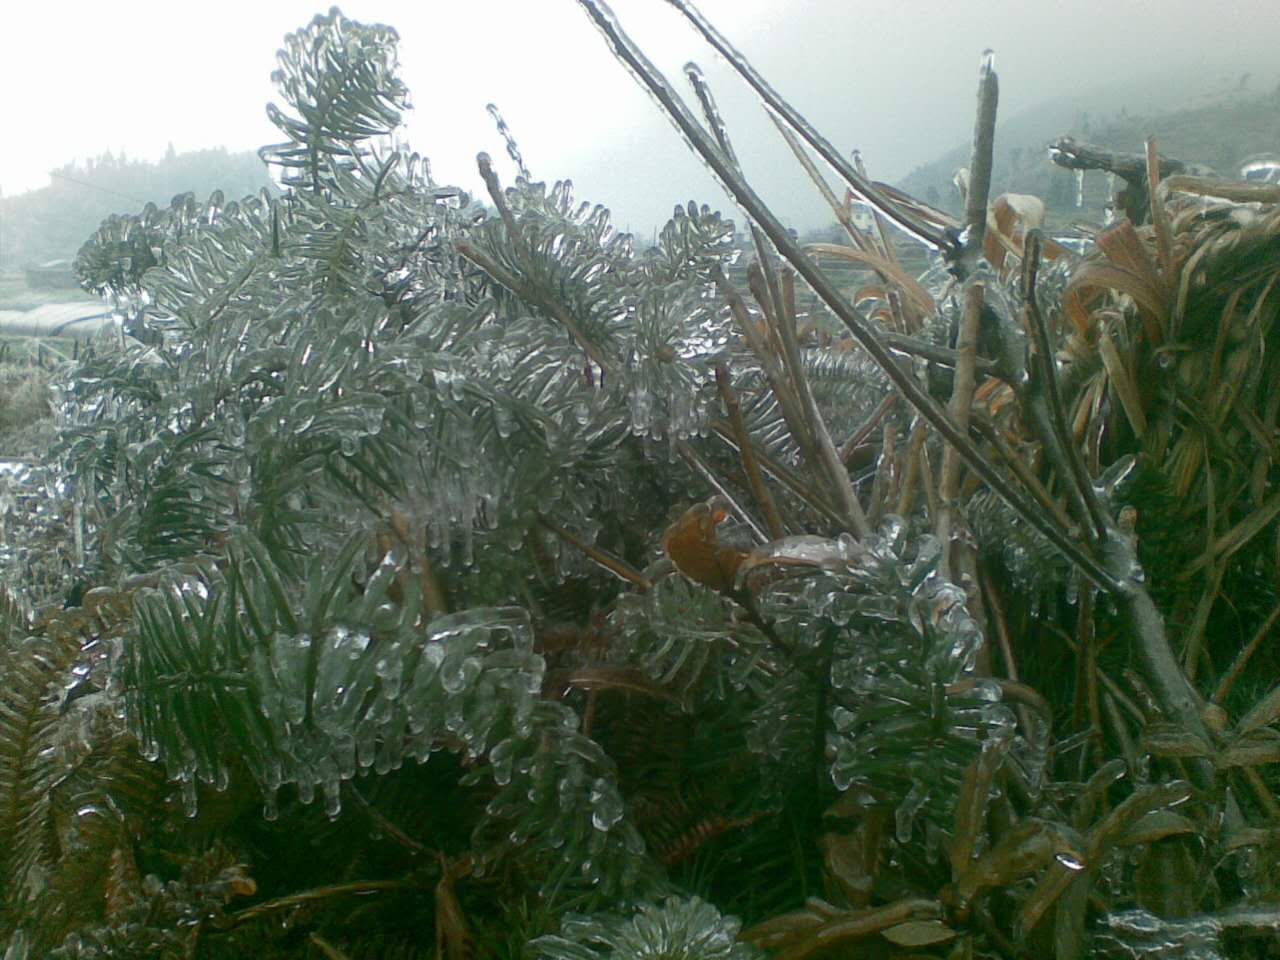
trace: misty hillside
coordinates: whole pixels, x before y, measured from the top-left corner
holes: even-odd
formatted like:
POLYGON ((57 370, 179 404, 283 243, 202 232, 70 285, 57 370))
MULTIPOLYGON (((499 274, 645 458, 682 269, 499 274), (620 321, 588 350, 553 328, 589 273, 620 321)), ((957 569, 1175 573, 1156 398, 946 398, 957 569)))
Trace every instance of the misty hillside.
MULTIPOLYGON (((1222 174, 1233 175, 1244 158, 1256 153, 1280 150, 1280 86, 1265 92, 1251 87, 1245 74, 1233 89, 1197 96, 1191 89, 1127 87, 1124 91, 1107 90, 1085 98, 1048 103, 1007 120, 998 127, 991 193, 1015 192, 1039 195, 1055 210, 1075 209, 1076 185, 1072 174, 1051 164, 1044 146, 1058 136, 1073 136, 1117 151, 1140 152, 1147 136, 1156 136, 1161 153, 1189 162, 1207 164, 1222 174), (1142 110, 1118 104, 1145 106, 1142 110)), ((969 146, 961 145, 914 170, 898 184, 903 190, 958 213, 958 200, 951 181, 957 169, 969 163, 969 146)), ((1108 196, 1104 174, 1090 173, 1085 186, 1085 208, 1099 206, 1108 196)))
POLYGON ((232 152, 220 147, 179 153, 171 149, 157 162, 137 160, 107 152, 84 161, 69 163, 50 172, 50 185, 0 200, 0 266, 10 269, 32 263, 73 258, 102 220, 113 214, 137 213, 148 201, 166 207, 174 195, 190 191, 203 201, 215 190, 222 190, 229 199, 256 192, 271 183, 264 165, 255 152, 232 152))

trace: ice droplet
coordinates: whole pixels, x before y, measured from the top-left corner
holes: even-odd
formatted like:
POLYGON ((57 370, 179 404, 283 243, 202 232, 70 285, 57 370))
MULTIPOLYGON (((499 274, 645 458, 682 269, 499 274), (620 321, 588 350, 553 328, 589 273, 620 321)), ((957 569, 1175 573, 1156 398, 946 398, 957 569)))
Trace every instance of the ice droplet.
POLYGON ((598 778, 593 785, 590 795, 590 800, 592 807, 592 824, 597 830, 607 831, 620 821, 623 815, 623 802, 616 786, 606 778, 598 778))
POLYGON ((630 401, 630 409, 632 424, 632 432, 638 437, 649 431, 651 425, 653 400, 649 393, 641 387, 637 387, 631 392, 630 401))
POLYGON ((915 818, 927 799, 927 795, 918 782, 913 784, 906 796, 895 811, 895 835, 898 842, 902 844, 910 843, 915 818))
POLYGON ((337 819, 341 813, 341 782, 337 777, 323 781, 322 787, 325 799, 326 814, 331 821, 337 819))

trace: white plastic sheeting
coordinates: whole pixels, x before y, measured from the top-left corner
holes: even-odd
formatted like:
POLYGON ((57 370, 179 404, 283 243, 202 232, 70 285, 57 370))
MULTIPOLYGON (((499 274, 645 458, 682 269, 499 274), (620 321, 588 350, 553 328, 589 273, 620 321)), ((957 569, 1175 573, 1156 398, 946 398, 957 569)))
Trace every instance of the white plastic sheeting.
POLYGON ((113 327, 111 311, 102 304, 81 301, 69 303, 47 304, 27 311, 0 310, 0 335, 47 337, 90 337, 113 327))

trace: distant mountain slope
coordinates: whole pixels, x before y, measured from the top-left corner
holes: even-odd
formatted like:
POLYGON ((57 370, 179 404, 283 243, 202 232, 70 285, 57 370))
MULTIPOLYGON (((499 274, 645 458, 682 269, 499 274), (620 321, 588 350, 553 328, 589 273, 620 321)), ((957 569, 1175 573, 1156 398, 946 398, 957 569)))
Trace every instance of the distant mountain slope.
POLYGON ((178 153, 172 149, 156 163, 134 160, 108 152, 80 163, 71 163, 50 172, 49 186, 0 200, 0 267, 8 269, 59 258, 72 258, 107 215, 140 211, 147 201, 167 205, 175 194, 192 191, 203 201, 214 189, 221 189, 228 199, 237 199, 271 184, 265 165, 254 152, 233 152, 217 148, 178 153))
MULTIPOLYGON (((1189 161, 1207 164, 1224 174, 1234 174, 1243 158, 1255 153, 1280 150, 1280 86, 1266 93, 1250 90, 1244 77, 1236 89, 1198 96, 1177 80, 1165 78, 1045 104, 1009 119, 998 127, 992 189, 993 194, 1009 191, 1034 194, 1047 200, 1052 208, 1062 213, 1076 206, 1076 184, 1071 174, 1050 164, 1044 145, 1054 138, 1068 134, 1115 150, 1140 151, 1147 136, 1156 136, 1161 153, 1189 161)), ((957 169, 969 164, 969 146, 961 145, 913 171, 897 185, 912 194, 958 212, 952 177, 957 169)), ((1099 206, 1108 193, 1104 175, 1091 174, 1085 185, 1085 207, 1099 206)))

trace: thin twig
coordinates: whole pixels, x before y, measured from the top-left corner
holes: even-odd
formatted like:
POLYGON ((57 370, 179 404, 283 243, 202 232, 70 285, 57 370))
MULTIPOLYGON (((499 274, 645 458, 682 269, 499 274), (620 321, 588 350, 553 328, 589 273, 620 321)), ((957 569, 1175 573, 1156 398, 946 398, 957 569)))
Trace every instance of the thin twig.
POLYGON ((886 414, 891 410, 897 399, 897 394, 891 392, 883 398, 869 417, 844 444, 840 452, 841 462, 847 465, 854 453, 870 436, 879 425, 886 414))
MULTIPOLYGON (((1131 735, 1120 713, 1115 697, 1109 687, 1103 698, 1103 706, 1112 729, 1119 743, 1131 776, 1135 774, 1139 768, 1138 754, 1131 735)), ((1143 719, 1139 713, 1136 720, 1140 725, 1144 723, 1143 719)))
POLYGON ((677 443, 677 450, 690 466, 703 477, 712 489, 727 502, 733 515, 750 528, 756 540, 762 544, 770 539, 761 528, 725 486, 710 465, 697 451, 693 446, 680 439, 677 443))
POLYGON ((1094 621, 1094 595, 1091 585, 1085 582, 1077 584, 1079 617, 1085 654, 1083 661, 1084 675, 1085 705, 1091 728, 1093 732, 1094 760, 1099 765, 1103 762, 1104 750, 1102 716, 1098 686, 1097 653, 1097 639, 1094 621))
POLYGON ((1072 528, 1072 522, 1061 506, 1050 494, 1022 457, 1009 447, 996 426, 984 416, 978 416, 973 419, 973 428, 990 443, 1002 460, 1006 464, 1035 500, 1041 509, 1051 516, 1065 529, 1072 528))
POLYGON ((897 425, 895 421, 889 420, 884 423, 880 447, 880 454, 877 460, 870 499, 869 518, 872 525, 879 526, 887 509, 891 511, 896 509, 897 501, 900 494, 902 477, 897 452, 897 425), (887 508, 887 504, 893 504, 892 508, 887 508))
MULTIPOLYGON (((905 230, 931 246, 940 249, 951 249, 954 241, 950 236, 910 216, 857 173, 850 163, 797 112, 772 89, 720 33, 686 0, 669 0, 748 83, 771 110, 778 115, 810 145, 845 181, 849 187, 905 230)), ((629 43, 618 26, 603 15, 597 6, 589 0, 579 0, 612 42, 617 34, 629 43)), ((653 69, 646 61, 643 66, 653 69)))
POLYGON ((406 881, 398 880, 366 881, 319 887, 260 903, 225 916, 218 925, 219 929, 228 929, 278 911, 307 905, 342 896, 359 895, 403 888, 408 885, 406 881))
POLYGON ((920 481, 922 470, 922 450, 927 437, 927 428, 923 419, 917 419, 912 428, 907 445, 906 464, 899 497, 895 512, 902 517, 908 517, 915 506, 916 488, 920 481))
MULTIPOLYGON (((1001 600, 990 574, 984 567, 980 566, 978 570, 979 586, 995 624, 997 641, 1001 651, 1007 675, 1011 681, 1019 682, 1019 675, 1006 615, 1001 600)), ((1028 707, 1019 703, 1016 708, 1020 721, 1029 740, 1034 729, 1028 707)))
MULTIPOLYGON (((1039 308, 1036 293, 1036 283, 1043 238, 1036 229, 1027 232, 1024 242, 1022 285, 1026 321, 1035 339, 1035 354, 1039 362, 1040 385, 1048 408, 1051 429, 1060 451, 1057 455, 1066 461, 1067 474, 1062 478, 1064 482, 1071 482, 1086 514, 1081 520, 1091 524, 1096 537, 1100 540, 1106 536, 1108 524, 1095 490, 1066 420, 1065 409, 1058 383, 1055 356, 1045 319, 1039 308)), ((1051 455, 1058 453, 1048 444, 1046 448, 1051 455)))
POLYGON ((718 389, 738 444, 739 456, 750 488, 758 506, 763 513, 771 539, 780 539, 785 531, 775 503, 764 482, 754 450, 750 442, 736 394, 726 365, 721 360, 715 363, 715 376, 718 389))
POLYGON ((1019 675, 1005 612, 991 576, 985 569, 980 569, 979 574, 982 588, 994 617, 998 642, 1005 662, 1006 671, 1010 680, 1019 681, 1019 675))
POLYGON ((362 794, 352 781, 346 781, 343 786, 349 794, 380 829, 398 843, 417 855, 431 855, 433 851, 409 835, 373 806, 362 794))
POLYGON ((1171 231, 1167 212, 1158 193, 1160 181, 1160 167, 1155 138, 1149 136, 1145 142, 1146 158, 1146 170, 1149 210, 1157 243, 1157 250, 1161 271, 1161 279, 1167 293, 1172 291, 1174 280, 1174 274, 1171 231))
MULTIPOLYGON (((1141 725, 1147 723, 1147 718, 1137 705, 1101 667, 1096 667, 1098 676, 1107 693, 1111 696, 1141 725)), ((1064 630, 1051 621, 1043 621, 1042 625, 1054 633, 1065 642, 1068 648, 1077 656, 1081 655, 1080 648, 1073 638, 1064 630)))
POLYGON ((1223 178, 1176 175, 1166 177, 1159 182, 1159 193, 1162 198, 1171 193, 1188 193, 1199 196, 1208 196, 1240 203, 1280 203, 1280 184, 1270 183, 1249 182, 1223 178))
POLYGON ((477 155, 477 165, 488 192, 507 230, 511 242, 526 267, 530 266, 531 254, 526 239, 519 230, 513 215, 506 201, 504 193, 488 154, 482 152, 477 155))
POLYGON ((934 481, 929 448, 927 442, 919 447, 920 463, 919 478, 925 494, 928 517, 931 521, 941 513, 940 501, 934 481))
MULTIPOLYGON (((1183 661, 1185 671, 1192 681, 1196 680, 1205 631, 1213 608, 1219 595, 1222 579, 1226 571, 1227 564, 1225 560, 1213 565, 1206 574, 1206 582, 1191 625, 1186 637, 1183 661)), ((1206 472, 1212 471, 1211 465, 1206 472)))
MULTIPOLYGON (((705 76, 696 64, 688 63, 685 67, 686 76, 693 89, 714 137, 724 154, 727 161, 741 172, 735 151, 705 76)), ((765 281, 766 297, 755 295, 762 308, 776 317, 782 316, 783 308, 779 284, 771 260, 770 249, 758 227, 752 222, 750 229, 757 259, 756 263, 765 281)))
MULTIPOLYGON (((891 263, 900 264, 897 252, 891 240, 884 217, 878 209, 872 208, 873 219, 877 229, 877 236, 879 240, 880 251, 891 263)), ((872 182, 866 170, 860 150, 854 149, 851 157, 854 168, 859 175, 868 182, 872 182)))
POLYGON ((775 650, 782 655, 785 663, 793 663, 795 658, 795 652, 791 645, 784 641, 769 622, 760 614, 750 593, 744 589, 728 591, 726 595, 745 611, 749 622, 757 628, 775 650))
POLYGON ((853 489, 849 474, 837 452, 829 432, 818 408, 802 364, 796 327, 795 274, 790 268, 784 268, 781 276, 783 315, 777 319, 780 339, 784 347, 784 358, 800 401, 816 451, 834 497, 856 536, 863 538, 871 534, 870 525, 853 489))
POLYGON ((424 607, 429 616, 449 612, 448 600, 426 549, 417 552, 416 560, 419 570, 424 607))
MULTIPOLYGON (((998 102, 998 77, 994 70, 991 50, 983 53, 980 70, 970 169, 970 185, 967 197, 963 248, 957 265, 964 274, 972 274, 983 252, 993 159, 994 135, 998 102)), ((967 437, 976 384, 975 361, 984 301, 984 286, 970 277, 964 291, 963 313, 955 345, 957 355, 948 412, 958 431, 967 437)), ((940 514, 936 517, 936 534, 942 546, 940 570, 945 578, 958 583, 956 564, 958 502, 961 480, 959 451, 950 443, 944 448, 939 481, 940 514)))
MULTIPOLYGON (((929 360, 942 366, 954 367, 959 363, 960 357, 959 352, 950 348, 926 342, 914 337, 885 331, 879 335, 888 348, 913 356, 929 360)), ((989 374, 997 369, 997 361, 975 355, 973 361, 975 369, 989 374)))
MULTIPOLYGON (((854 223, 850 211, 850 203, 847 199, 843 202, 838 198, 800 141, 776 113, 769 112, 770 118, 803 169, 833 212, 837 220, 845 231, 854 247, 868 253, 877 253, 869 239, 854 223)), ((883 282, 889 282, 890 276, 886 271, 872 267, 883 282)), ((847 192, 846 197, 854 196, 853 192, 847 192)))
POLYGON ((311 933, 309 937, 310 942, 318 948, 327 960, 350 960, 349 956, 316 933, 311 933))
POLYGON ((1215 561, 1224 562, 1253 538, 1267 528, 1280 512, 1280 492, 1268 498, 1252 513, 1214 541, 1211 547, 1188 564, 1179 578, 1185 579, 1206 565, 1215 561))
MULTIPOLYGON (((781 339, 779 318, 785 314, 782 298, 774 270, 770 269, 768 273, 772 280, 766 279, 766 272, 757 258, 748 264, 746 273, 748 288, 760 309, 769 343, 776 356, 781 356, 787 369, 785 348, 781 339)), ((791 377, 790 382, 795 389, 795 380, 791 377)), ((759 228, 753 228, 757 234, 759 228)))
POLYGON ((1026 706, 1038 713, 1045 722, 1047 732, 1052 723, 1052 709, 1046 699, 1032 687, 1024 683, 1004 678, 970 676, 946 685, 944 690, 950 697, 970 692, 983 683, 995 683, 1001 690, 1003 699, 1026 706))
MULTIPOLYGON (((808 428, 807 437, 797 438, 803 449, 810 448, 825 467, 837 501, 843 504, 850 524, 859 536, 864 536, 870 531, 843 467, 833 470, 831 465, 833 444, 815 403, 800 360, 795 330, 794 289, 788 289, 785 275, 781 284, 772 262, 771 250, 758 226, 753 221, 750 228, 757 259, 748 266, 748 286, 762 311, 767 324, 777 339, 802 418, 808 428)), ((686 64, 685 71, 713 134, 728 163, 741 173, 733 146, 705 77, 695 64, 686 64)), ((761 482, 757 488, 758 469, 754 477, 747 471, 753 494, 767 493, 761 482)), ((782 527, 774 509, 772 518, 767 517, 771 530, 782 527)), ((772 509, 772 501, 767 501, 766 513, 772 509)), ((750 451, 750 444, 744 447, 740 443, 740 449, 750 451)))
POLYGON ((970 168, 969 187, 966 200, 964 244, 962 254, 965 269, 972 270, 983 253, 992 172, 995 129, 999 92, 998 76, 994 69, 994 55, 989 49, 984 51, 981 60, 970 168))
POLYGON ((1280 819, 1280 806, 1271 790, 1261 776, 1254 767, 1247 766, 1240 769, 1243 776, 1249 784, 1260 804, 1266 811, 1269 817, 1273 819, 1280 819))
POLYGON ((1226 698, 1250 659, 1280 619, 1280 602, 1278 602, 1251 639, 1238 653, 1235 659, 1220 681, 1211 698, 1212 703, 1220 705, 1226 698))
POLYGON ((643 591, 650 589, 653 585, 644 575, 623 561, 592 545, 566 530, 548 518, 540 517, 538 523, 565 542, 575 547, 597 564, 643 591))
MULTIPOLYGON (((973 361, 975 355, 981 314, 984 300, 982 284, 970 282, 965 290, 963 315, 956 347, 959 358, 955 370, 949 414, 958 429, 967 435, 976 383, 973 361)), ((954 445, 949 444, 944 448, 939 483, 939 495, 941 510, 936 519, 936 534, 942 546, 940 569, 943 577, 956 581, 953 553, 961 475, 961 459, 954 445)))
MULTIPOLYGON (((753 449, 757 460, 767 473, 771 475, 832 524, 838 526, 842 524, 842 520, 838 513, 827 503, 820 493, 808 485, 790 470, 770 457, 752 440, 753 449)), ((737 439, 728 424, 714 419, 708 422, 716 434, 722 438, 733 450, 738 451, 737 439)))
POLYGON ((425 611, 429 617, 448 612, 448 601, 430 560, 428 551, 424 549, 419 536, 415 534, 410 517, 401 510, 392 508, 389 520, 389 525, 399 541, 412 552, 413 560, 419 571, 419 579, 425 611))
POLYGON ((791 436, 797 444, 805 461, 811 465, 817 462, 812 438, 808 435, 800 401, 778 365, 776 354, 765 341, 760 331, 751 320, 742 297, 717 264, 711 271, 712 280, 729 307, 753 354, 759 363, 772 392, 776 399, 791 436))

